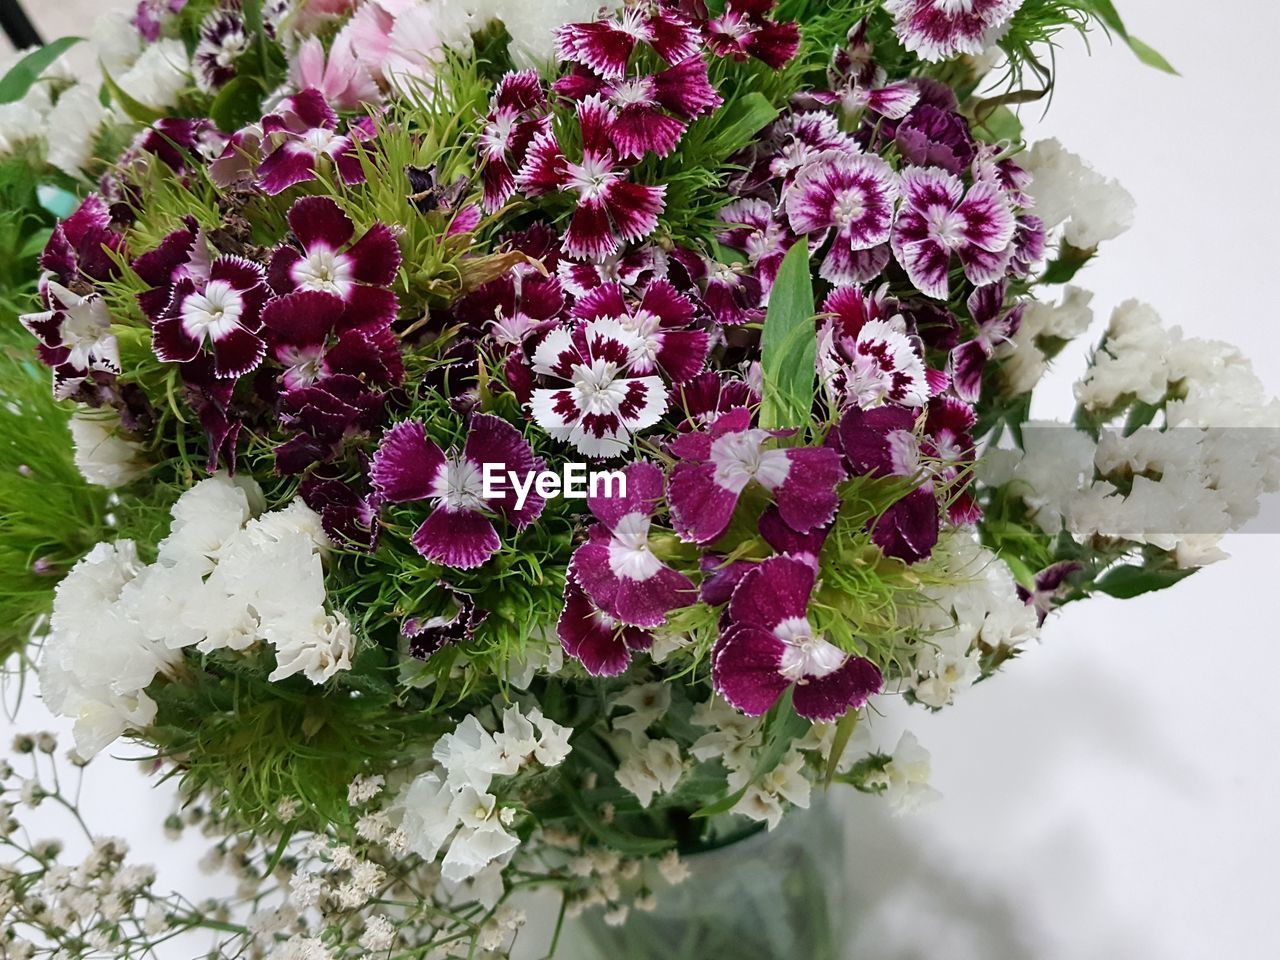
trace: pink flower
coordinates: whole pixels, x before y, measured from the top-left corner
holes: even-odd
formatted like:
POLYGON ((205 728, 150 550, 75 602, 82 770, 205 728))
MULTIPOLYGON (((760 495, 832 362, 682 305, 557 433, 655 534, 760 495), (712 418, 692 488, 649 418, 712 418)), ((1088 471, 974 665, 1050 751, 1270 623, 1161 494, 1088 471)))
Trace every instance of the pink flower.
POLYGON ((737 586, 728 605, 726 624, 712 652, 712 675, 717 694, 746 714, 756 716, 766 713, 788 688, 793 688, 793 705, 797 714, 816 722, 830 722, 852 709, 860 708, 883 687, 883 675, 873 662, 840 649, 815 632, 807 613, 817 574, 812 564, 794 557, 774 557, 749 571, 737 586))
POLYGON ((708 45, 717 56, 744 60, 750 57, 758 59, 775 70, 781 69, 797 54, 800 42, 799 27, 793 22, 780 23, 766 17, 776 4, 776 0, 727 0, 723 14, 707 22, 704 29, 708 45))
POLYGON ((695 55, 700 47, 698 32, 684 19, 667 11, 647 5, 626 6, 616 17, 593 22, 568 24, 556 30, 557 52, 562 60, 583 64, 607 79, 619 79, 624 76, 633 53, 642 42, 669 64, 678 64, 695 55))
POLYGON ((334 41, 326 58, 322 42, 317 37, 310 37, 301 43, 290 65, 290 81, 297 90, 312 88, 319 90, 330 104, 340 110, 353 110, 364 104, 378 104, 381 99, 380 91, 371 74, 355 55, 350 34, 343 30, 334 41))

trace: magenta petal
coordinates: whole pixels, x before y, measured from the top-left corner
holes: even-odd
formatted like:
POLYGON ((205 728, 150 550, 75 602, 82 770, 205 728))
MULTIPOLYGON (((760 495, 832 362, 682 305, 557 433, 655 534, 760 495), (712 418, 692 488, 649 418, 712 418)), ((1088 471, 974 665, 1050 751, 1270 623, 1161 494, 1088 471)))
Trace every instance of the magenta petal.
POLYGON ((659 157, 666 157, 675 149, 686 129, 685 122, 652 108, 641 106, 633 106, 622 109, 609 130, 613 143, 622 158, 639 160, 649 152, 659 157))
POLYGON ((715 690, 728 703, 748 715, 757 716, 764 714, 775 704, 789 684, 779 671, 784 646, 768 631, 752 627, 733 626, 722 633, 712 652, 712 676, 715 690))
MULTIPOLYGON (((519 431, 505 420, 489 414, 477 413, 472 415, 469 432, 464 449, 464 457, 481 468, 482 473, 486 463, 500 464, 503 474, 514 471, 523 483, 529 475, 545 470, 545 465, 534 453, 519 431)), ((500 511, 511 521, 521 528, 536 519, 545 507, 545 500, 531 491, 520 511, 515 510, 517 498, 508 481, 504 483, 502 497, 487 501, 493 509, 500 511)))
POLYGON ((594 676, 615 676, 625 672, 631 661, 631 645, 627 642, 629 634, 640 632, 623 629, 605 619, 578 586, 569 580, 566 584, 564 596, 565 604, 557 625, 557 632, 565 652, 582 663, 587 672, 594 676))
POLYGON ((668 611, 693 604, 698 598, 697 588, 688 577, 667 567, 663 567, 651 577, 643 581, 621 578, 615 597, 616 616, 626 623, 642 627, 657 627, 665 624, 668 611))
POLYGON ((844 234, 837 234, 820 270, 822 277, 838 287, 846 287, 871 281, 880 275, 891 259, 890 247, 887 243, 864 250, 851 250, 844 234))
POLYGON ((738 500, 737 494, 720 486, 715 480, 716 466, 709 463, 680 463, 672 472, 669 490, 669 501, 675 529, 684 539, 698 543, 710 543, 722 536, 728 527, 738 500))
POLYGON ((309 250, 314 246, 322 246, 336 251, 351 240, 355 229, 351 220, 331 198, 323 196, 309 196, 298 199, 289 210, 288 217, 290 227, 304 249, 309 250))
POLYGON ((153 329, 152 344, 157 357, 164 362, 173 363, 183 363, 191 361, 199 354, 201 342, 188 334, 180 317, 174 316, 156 322, 153 329))
POLYGON ((705 554, 701 562, 703 576, 700 591, 700 601, 710 606, 720 606, 728 603, 741 579, 756 565, 756 561, 735 561, 725 564, 720 558, 705 554))
POLYGON ((293 141, 287 141, 263 161, 258 168, 258 185, 269 195, 274 196, 297 184, 314 178, 315 155, 305 148, 293 141))
POLYGON ((315 346, 323 345, 328 337, 337 327, 346 308, 340 297, 322 291, 304 290, 276 298, 269 302, 262 312, 262 324, 271 332, 273 343, 315 346))
POLYGON ((631 465, 625 470, 626 480, 626 496, 618 496, 616 490, 606 490, 602 487, 597 496, 589 496, 588 505, 594 515, 611 531, 623 517, 636 513, 651 516, 664 493, 664 475, 658 467, 648 462, 638 462, 631 465), (606 497, 605 493, 613 493, 606 497))
POLYGON ((988 358, 987 352, 978 341, 969 341, 958 346, 950 353, 949 368, 952 384, 958 396, 969 403, 976 402, 980 396, 983 372, 988 358))
POLYGON ((809 559, 816 563, 829 532, 829 527, 820 527, 805 533, 799 533, 783 520, 777 505, 771 505, 761 516, 758 527, 765 540, 777 554, 809 559))
POLYGON ((929 490, 917 489, 895 504, 876 521, 872 530, 872 538, 885 554, 910 564, 928 558, 938 540, 940 523, 938 506, 935 496, 929 490))
POLYGON ((564 240, 564 249, 571 256, 584 259, 601 260, 616 252, 619 246, 619 240, 613 233, 607 209, 599 199, 591 200, 583 199, 576 207, 564 240))
POLYGON ((879 693, 883 686, 883 675, 875 664, 864 658, 852 656, 838 670, 824 677, 808 677, 794 687, 793 704, 797 714, 815 722, 831 722, 852 709, 860 709, 872 695, 879 693))
POLYGON ((607 201, 610 213, 619 233, 624 240, 637 241, 649 236, 657 227, 658 218, 665 208, 666 186, 649 186, 622 181, 616 181, 608 188, 607 201))
POLYGON ((928 240, 903 246, 895 242, 894 253, 898 261, 906 271, 912 283, 925 295, 941 300, 947 299, 949 294, 949 270, 951 258, 950 252, 940 245, 928 240))
POLYGON ((347 299, 348 309, 348 318, 350 325, 359 326, 379 325, 390 327, 395 321, 399 305, 395 292, 385 287, 358 285, 352 287, 347 299))
POLYGON ((427 437, 424 424, 410 420, 399 423, 387 430, 370 466, 370 480, 375 490, 382 499, 392 503, 400 503, 424 499, 431 495, 436 478, 445 465, 445 456, 438 446, 427 437))
POLYGON ((434 563, 458 569, 473 569, 486 563, 502 546, 491 521, 479 512, 467 510, 455 510, 443 504, 435 509, 413 535, 412 543, 421 555, 434 563))
POLYGON ((616 618, 617 597, 621 582, 620 578, 613 572, 609 562, 609 536, 601 527, 594 527, 588 541, 577 548, 573 555, 570 570, 573 578, 598 608, 616 618))
POLYGON ((839 454, 830 448, 791 448, 785 451, 792 466, 786 478, 774 494, 775 502, 784 521, 799 533, 805 533, 831 522, 840 503, 835 488, 845 477, 839 454))
POLYGON ((710 336, 706 331, 700 330, 667 331, 661 334, 661 346, 656 355, 656 361, 674 385, 689 381, 701 373, 710 348, 710 336))
POLYGON ((265 341, 242 327, 237 326, 224 334, 217 340, 212 343, 215 376, 232 379, 245 375, 257 367, 265 355, 266 349, 265 341))
POLYGON ((353 263, 354 278, 359 282, 379 286, 389 286, 394 282, 401 260, 400 250, 394 233, 387 225, 379 223, 373 225, 365 235, 347 252, 353 263))
POLYGON ((734 593, 729 605, 728 614, 735 625, 749 626, 771 631, 784 620, 806 618, 810 596, 816 579, 816 572, 812 565, 800 559, 789 557, 773 557, 762 562, 745 576, 734 593))

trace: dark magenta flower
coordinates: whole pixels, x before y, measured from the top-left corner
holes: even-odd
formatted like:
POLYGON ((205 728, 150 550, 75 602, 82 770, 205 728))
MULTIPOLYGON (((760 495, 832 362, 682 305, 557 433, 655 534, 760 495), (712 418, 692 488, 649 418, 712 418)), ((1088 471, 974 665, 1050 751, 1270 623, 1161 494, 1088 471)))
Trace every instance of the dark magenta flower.
POLYGON ((557 54, 561 60, 583 64, 606 79, 619 79, 624 76, 633 53, 642 42, 669 64, 678 64, 697 54, 700 44, 699 32, 682 17, 665 10, 644 5, 626 6, 615 17, 589 22, 568 24, 556 30, 557 54))
POLYGON ((630 373, 644 375, 660 372, 674 384, 683 383, 701 372, 710 348, 710 335, 704 330, 689 328, 697 313, 694 302, 681 294, 667 280, 656 280, 648 285, 638 303, 629 301, 620 285, 612 284, 600 287, 578 300, 572 311, 573 318, 588 321, 610 317, 638 339, 628 367, 630 373))
POLYGON ((493 213, 502 207, 516 191, 515 173, 523 166, 528 149, 535 138, 549 129, 550 118, 547 108, 547 99, 536 71, 508 72, 499 82, 491 101, 490 111, 480 139, 480 153, 483 160, 483 205, 486 212, 493 213))
POLYGON ((973 338, 958 345, 950 352, 948 369, 956 395, 971 404, 979 399, 984 369, 999 345, 1008 341, 1015 335, 1020 325, 1024 306, 1018 305, 1006 310, 1005 306, 1006 286, 1003 282, 978 287, 968 299, 968 309, 977 333, 973 338))
POLYGON ((981 55, 999 36, 1000 32, 1021 6, 1022 0, 885 0, 883 6, 886 12, 895 17, 895 32, 907 50, 917 53, 924 60, 936 62, 953 58, 960 54, 981 55))
POLYGON ((776 5, 776 0, 726 0, 723 14, 708 21, 704 27, 705 38, 710 49, 718 56, 743 60, 754 57, 777 71, 786 65, 798 52, 801 32, 795 22, 778 22, 767 16, 776 5))
POLYGON ((883 687, 883 675, 872 661, 845 652, 814 632, 807 611, 817 576, 814 566, 799 558, 775 556, 749 571, 735 588, 727 609, 726 623, 712 652, 712 677, 717 693, 742 712, 756 717, 768 711, 788 688, 793 688, 793 705, 797 714, 816 722, 828 722, 862 706, 883 687))
POLYGON ((625 672, 630 664, 634 652, 646 650, 652 646, 652 637, 647 631, 620 623, 594 605, 586 593, 570 576, 566 581, 563 609, 557 625, 557 632, 565 653, 582 663, 587 672, 594 676, 615 676, 625 672))
MULTIPOLYGON (((338 134, 338 118, 319 90, 307 89, 281 103, 276 113, 263 118, 261 129, 261 143, 253 145, 265 155, 257 167, 257 183, 268 195, 277 195, 293 185, 315 179, 317 166, 322 158, 332 163, 343 183, 352 184, 364 181, 363 168, 355 151, 357 141, 367 139, 372 133, 366 125, 353 125, 346 134, 338 134)), ((227 150, 245 149, 249 144, 233 142, 227 150)))
POLYGON ((370 467, 370 479, 377 494, 387 503, 430 502, 433 510, 412 536, 412 544, 424 558, 441 565, 466 570, 483 565, 501 548, 501 541, 493 521, 499 517, 521 530, 540 515, 546 501, 532 492, 522 506, 517 506, 517 496, 507 483, 501 496, 485 500, 483 476, 486 463, 498 465, 504 478, 513 471, 520 479, 545 468, 516 428, 494 415, 473 413, 463 450, 447 453, 429 439, 422 422, 404 421, 387 430, 370 467))
POLYGON ((308 386, 319 380, 341 374, 355 376, 367 383, 382 386, 397 385, 404 376, 403 360, 396 337, 387 323, 377 318, 370 319, 358 310, 346 304, 337 295, 316 290, 300 290, 271 300, 261 314, 271 357, 285 369, 280 378, 287 391, 308 386))
POLYGON ((261 336, 261 310, 270 295, 261 266, 241 257, 222 255, 212 260, 207 280, 185 275, 174 283, 171 300, 163 315, 153 326, 153 348, 158 358, 165 362, 186 363, 196 359, 206 347, 212 353, 216 376, 226 378, 240 377, 256 368, 265 355, 266 345, 261 336))
POLYGON ((688 541, 711 544, 726 532, 741 494, 753 482, 770 494, 787 524, 802 534, 831 522, 839 503, 835 487, 846 476, 837 451, 823 447, 787 447, 779 445, 776 433, 751 426, 751 411, 739 407, 720 416, 707 431, 683 433, 670 443, 670 451, 681 460, 671 474, 669 497, 672 516, 677 532, 688 541))

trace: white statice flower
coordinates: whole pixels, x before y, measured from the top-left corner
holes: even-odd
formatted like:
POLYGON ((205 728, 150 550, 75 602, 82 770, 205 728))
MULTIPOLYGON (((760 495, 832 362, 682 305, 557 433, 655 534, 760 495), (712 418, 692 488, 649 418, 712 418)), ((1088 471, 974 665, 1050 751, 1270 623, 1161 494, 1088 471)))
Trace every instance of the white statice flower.
POLYGON ((1167 394, 1170 381, 1169 359, 1181 337, 1181 331, 1166 329, 1156 311, 1151 307, 1136 300, 1129 300, 1118 306, 1112 315, 1105 340, 1093 359, 1086 377, 1075 386, 1076 400, 1090 411, 1106 411, 1130 397, 1149 404, 1159 403, 1167 394))
POLYGON ((679 745, 676 741, 669 739, 647 739, 638 744, 628 735, 615 739, 615 747, 622 759, 615 773, 618 784, 636 796, 642 807, 648 807, 656 795, 668 793, 676 787, 685 772, 684 764, 679 745))
POLYGON ((100 15, 94 20, 89 37, 96 58, 104 70, 113 77, 123 75, 134 63, 143 50, 143 40, 132 20, 133 12, 126 10, 113 10, 100 15))
POLYGON ((612 701, 610 708, 611 712, 625 707, 628 712, 612 717, 613 730, 629 732, 639 742, 643 742, 650 727, 663 718, 671 705, 671 689, 668 683, 653 682, 632 686, 612 701))
MULTIPOLYGON (((50 85, 42 80, 33 84, 21 99, 0 105, 0 155, 10 154, 24 143, 39 140, 44 134, 46 117, 52 105, 50 85)), ((30 53, 30 48, 0 55, 0 77, 6 76, 17 63, 30 53)))
POLYGON ((939 799, 941 795, 928 784, 932 772, 930 754, 919 743, 915 735, 908 731, 902 734, 888 763, 882 772, 869 779, 868 785, 882 787, 882 794, 890 804, 892 813, 896 816, 914 812, 923 806, 939 799))
POLYGON ((693 743, 689 751, 696 759, 703 762, 719 760, 727 770, 754 769, 758 751, 763 746, 762 719, 747 716, 718 698, 713 698, 695 706, 691 716, 692 724, 710 730, 693 743))
POLYGON ((309 937, 302 934, 296 934, 287 940, 276 945, 269 955, 270 960, 332 960, 333 955, 320 938, 316 937, 309 937))
POLYGON ((80 83, 60 95, 46 118, 45 137, 48 162, 69 175, 79 177, 95 158, 95 145, 102 128, 114 119, 113 111, 102 103, 98 89, 90 83, 80 83))
POLYGON ((768 829, 773 830, 779 825, 785 812, 792 806, 806 809, 810 806, 811 783, 805 773, 806 759, 801 751, 793 748, 773 770, 756 780, 752 772, 745 769, 732 771, 728 778, 728 786, 731 793, 745 788, 745 792, 731 812, 743 815, 753 820, 767 823, 768 829))
POLYGON ((1032 178, 1026 192, 1033 198, 1035 211, 1049 232, 1065 223, 1064 240, 1078 249, 1091 250, 1104 241, 1117 238, 1132 226, 1136 204, 1131 194, 1117 182, 1101 175, 1077 155, 1068 151, 1055 139, 1037 142, 1022 159, 1022 164, 1032 178))
POLYGON ((109 488, 125 486, 144 475, 149 466, 142 457, 140 445, 124 436, 118 415, 111 411, 78 406, 68 423, 74 446, 74 462, 83 477, 90 483, 109 488))
POLYGON ((1032 519, 1048 534, 1055 535, 1061 531, 1064 523, 1081 491, 1090 487, 1094 480, 1096 444, 1089 435, 1066 424, 1049 421, 1028 421, 1022 428, 1022 453, 1011 452, 1011 468, 1008 479, 1030 509, 1032 519))
POLYGON ((1075 286, 1066 286, 1060 303, 1056 304, 1027 300, 1019 327, 1013 337, 998 346, 996 355, 1001 361, 1001 374, 1008 394, 1019 395, 1032 391, 1047 371, 1049 362, 1044 347, 1046 343, 1054 341, 1068 342, 1084 333, 1094 321, 1091 303, 1094 293, 1075 286))
POLYGON ((349 622, 342 613, 326 613, 321 606, 307 615, 274 618, 262 624, 262 635, 276 647, 277 668, 268 675, 268 680, 274 682, 301 673, 316 686, 325 683, 336 674, 350 669, 354 643, 349 622))
MULTIPOLYGON (((437 741, 432 756, 440 768, 423 773, 408 784, 394 804, 407 849, 432 862, 444 851, 441 876, 452 885, 478 881, 493 864, 502 865, 519 844, 518 837, 510 829, 515 811, 501 805, 494 789, 494 777, 512 777, 534 762, 550 767, 562 762, 568 752, 569 729, 548 721, 535 709, 526 714, 514 703, 502 713, 501 728, 496 734, 487 731, 476 716, 469 716, 437 741), (563 751, 553 744, 564 742, 563 751)), ((498 892, 501 896, 501 877, 498 873, 498 892)), ((492 879, 485 879, 486 886, 492 886, 492 879)))
POLYGON ((972 685, 980 677, 980 643, 990 647, 1017 647, 1038 636, 1038 619, 1035 609, 1019 596, 1016 581, 1009 567, 968 531, 956 530, 942 537, 931 560, 932 570, 942 583, 932 583, 921 589, 921 601, 906 612, 911 622, 921 633, 921 647, 914 661, 915 673, 907 682, 917 700, 938 709, 952 703, 956 694, 972 685))
POLYGON ((365 919, 365 927, 358 941, 359 946, 373 954, 386 954, 394 947, 396 939, 396 929, 392 921, 384 915, 375 914, 365 919))
POLYGON ((154 43, 148 44, 128 69, 114 79, 119 88, 139 103, 154 110, 163 110, 176 105, 179 95, 192 84, 190 59, 185 46, 180 40, 163 38, 154 43))

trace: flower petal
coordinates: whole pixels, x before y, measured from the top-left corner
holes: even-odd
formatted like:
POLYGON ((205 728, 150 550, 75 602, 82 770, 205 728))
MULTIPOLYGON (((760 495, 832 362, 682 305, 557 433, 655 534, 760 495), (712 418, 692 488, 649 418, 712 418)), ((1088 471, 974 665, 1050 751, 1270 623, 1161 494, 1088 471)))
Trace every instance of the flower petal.
POLYGON ((370 466, 370 481, 379 496, 390 503, 400 503, 424 499, 431 495, 437 476, 445 468, 446 458, 440 448, 427 437, 425 427, 421 422, 410 420, 399 423, 387 430, 370 466))
POLYGON ((456 510, 443 504, 435 509, 413 535, 412 543, 421 555, 435 563, 457 569, 472 569, 483 565, 501 548, 501 542, 491 521, 481 513, 469 510, 456 510))

